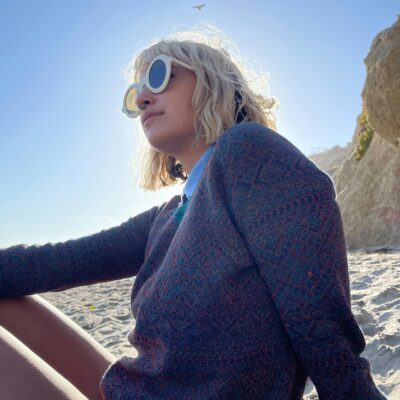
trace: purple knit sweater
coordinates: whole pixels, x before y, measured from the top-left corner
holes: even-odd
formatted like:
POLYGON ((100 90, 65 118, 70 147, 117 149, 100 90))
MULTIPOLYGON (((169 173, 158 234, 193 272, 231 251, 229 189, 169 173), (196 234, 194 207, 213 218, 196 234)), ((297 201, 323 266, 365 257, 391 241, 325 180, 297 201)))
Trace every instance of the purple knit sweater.
POLYGON ((321 400, 381 400, 385 398, 372 381, 369 362, 360 356, 367 344, 351 310, 347 256, 341 216, 332 180, 282 135, 257 123, 244 122, 227 129, 218 139, 194 193, 181 212, 176 212, 180 196, 137 215, 119 226, 79 239, 36 246, 16 245, 0 251, 0 298, 68 289, 72 287, 136 276, 131 295, 131 309, 137 324, 127 337, 139 354, 136 358, 124 356, 109 367, 102 377, 101 390, 107 400, 199 399, 293 400, 302 398, 307 376, 313 381, 321 400))

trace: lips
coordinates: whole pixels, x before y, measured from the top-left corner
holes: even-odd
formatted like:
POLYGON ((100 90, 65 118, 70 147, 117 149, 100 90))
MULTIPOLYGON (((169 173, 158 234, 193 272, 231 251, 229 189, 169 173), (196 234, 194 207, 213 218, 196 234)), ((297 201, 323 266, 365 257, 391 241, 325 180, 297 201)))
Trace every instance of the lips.
POLYGON ((161 112, 151 112, 149 113, 144 115, 143 120, 143 125, 146 121, 146 120, 153 116, 163 115, 162 114, 161 112))

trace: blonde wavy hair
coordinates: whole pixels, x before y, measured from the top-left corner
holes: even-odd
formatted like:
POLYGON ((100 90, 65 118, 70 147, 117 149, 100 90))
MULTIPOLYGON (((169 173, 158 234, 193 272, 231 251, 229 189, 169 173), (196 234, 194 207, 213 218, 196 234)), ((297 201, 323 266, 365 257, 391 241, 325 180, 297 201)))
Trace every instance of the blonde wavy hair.
MULTIPOLYGON (((141 49, 124 68, 123 72, 129 83, 137 82, 147 69, 153 58, 160 54, 171 56, 194 67, 197 80, 192 99, 192 105, 194 112, 194 125, 196 132, 195 145, 203 138, 207 144, 214 143, 225 130, 240 122, 251 121, 257 122, 276 131, 276 118, 272 111, 273 107, 278 106, 277 98, 265 96, 259 92, 267 83, 263 75, 258 75, 238 54, 237 47, 224 32, 209 23, 201 23, 188 30, 172 33, 159 39, 155 39, 148 45, 141 49)), ((188 176, 177 159, 170 155, 159 152, 148 144, 143 143, 142 159, 137 170, 139 174, 138 186, 147 191, 155 191, 164 187, 186 182, 188 176)), ((143 130, 138 137, 145 136, 143 130)))

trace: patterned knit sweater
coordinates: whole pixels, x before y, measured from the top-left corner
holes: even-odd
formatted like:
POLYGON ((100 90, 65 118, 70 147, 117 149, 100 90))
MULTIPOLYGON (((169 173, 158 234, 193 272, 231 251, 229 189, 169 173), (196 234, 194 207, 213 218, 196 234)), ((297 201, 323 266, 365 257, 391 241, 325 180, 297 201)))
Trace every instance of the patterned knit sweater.
POLYGON ((139 214, 118 226, 83 238, 38 246, 17 245, 0 250, 0 297, 5 298, 66 289, 78 286, 135 276, 131 297, 131 310, 137 323, 127 337, 138 353, 137 358, 124 356, 111 365, 103 375, 100 386, 105 399, 116 400, 190 399, 293 400, 302 398, 307 377, 315 384, 320 400, 381 400, 385 398, 372 381, 369 361, 359 356, 367 345, 351 311, 347 255, 341 216, 332 180, 282 135, 255 122, 244 122, 227 129, 218 139, 192 197, 178 210, 180 195, 139 214))

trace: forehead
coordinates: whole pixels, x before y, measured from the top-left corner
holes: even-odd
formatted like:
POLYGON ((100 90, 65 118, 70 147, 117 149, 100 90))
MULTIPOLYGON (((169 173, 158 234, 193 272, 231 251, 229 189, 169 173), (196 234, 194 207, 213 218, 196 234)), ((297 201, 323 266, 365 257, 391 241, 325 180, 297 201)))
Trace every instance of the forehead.
POLYGON ((184 71, 187 70, 183 67, 179 65, 173 64, 171 64, 171 70, 176 71, 184 71))

